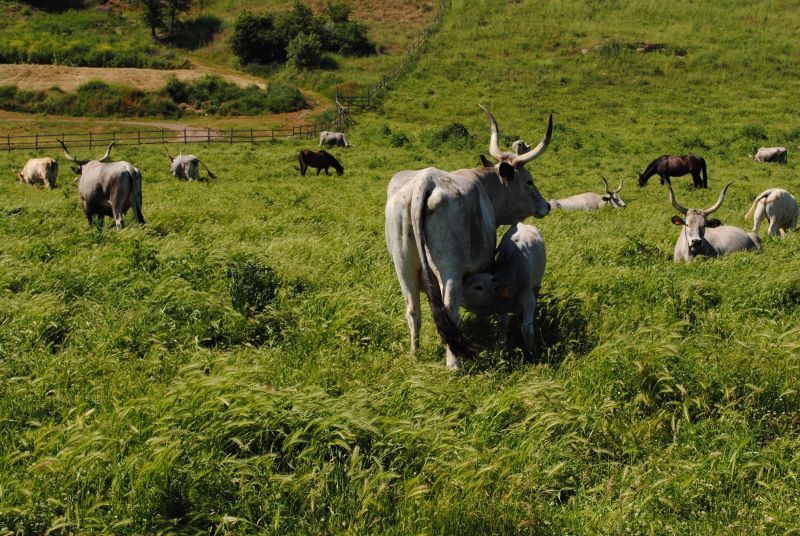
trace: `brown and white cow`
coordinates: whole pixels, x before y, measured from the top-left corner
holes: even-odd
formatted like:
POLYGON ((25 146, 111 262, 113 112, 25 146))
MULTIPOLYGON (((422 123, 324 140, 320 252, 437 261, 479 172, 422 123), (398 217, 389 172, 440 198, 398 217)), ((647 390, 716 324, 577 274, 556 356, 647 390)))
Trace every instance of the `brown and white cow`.
POLYGON ((29 159, 24 167, 18 174, 20 179, 19 182, 34 185, 44 185, 48 188, 55 188, 58 172, 58 160, 47 157, 39 158, 29 159))

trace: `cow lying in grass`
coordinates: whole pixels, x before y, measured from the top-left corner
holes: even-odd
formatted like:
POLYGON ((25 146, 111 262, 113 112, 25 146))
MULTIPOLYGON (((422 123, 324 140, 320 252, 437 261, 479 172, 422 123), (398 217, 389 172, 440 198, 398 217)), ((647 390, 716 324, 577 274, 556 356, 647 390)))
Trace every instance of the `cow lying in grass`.
POLYGON ((625 208, 626 206, 623 200, 619 197, 619 193, 623 186, 622 180, 619 186, 614 192, 610 190, 607 180, 601 176, 605 185, 606 195, 590 192, 584 193, 561 199, 553 199, 549 201, 552 208, 556 208, 567 211, 592 211, 601 209, 606 206, 610 206, 614 208, 625 208))
POLYGON ((479 315, 503 315, 501 324, 507 327, 509 313, 522 312, 522 334, 525 345, 529 351, 533 349, 534 321, 538 293, 545 270, 546 261, 545 244, 536 226, 519 223, 510 227, 501 239, 496 260, 489 272, 475 274, 465 277, 463 295, 465 308, 479 315))

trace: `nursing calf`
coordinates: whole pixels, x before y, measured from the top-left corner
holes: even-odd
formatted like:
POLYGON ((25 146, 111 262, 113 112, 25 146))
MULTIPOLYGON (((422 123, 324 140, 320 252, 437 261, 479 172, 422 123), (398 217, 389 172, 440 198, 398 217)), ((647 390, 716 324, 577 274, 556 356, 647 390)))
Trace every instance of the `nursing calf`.
POLYGON ((504 314, 502 323, 507 326, 508 314, 522 312, 522 334, 525 345, 529 351, 533 349, 534 323, 537 297, 545 270, 546 261, 545 244, 536 226, 520 223, 510 227, 501 239, 496 260, 489 271, 468 276, 464 282, 464 307, 477 314, 484 315, 504 314))

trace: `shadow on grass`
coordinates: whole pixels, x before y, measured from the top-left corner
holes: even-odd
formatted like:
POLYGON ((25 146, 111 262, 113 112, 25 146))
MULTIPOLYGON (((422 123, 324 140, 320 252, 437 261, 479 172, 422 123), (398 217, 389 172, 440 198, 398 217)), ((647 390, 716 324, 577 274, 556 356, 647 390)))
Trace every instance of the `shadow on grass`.
POLYGON ((176 47, 188 50, 194 50, 204 46, 212 42, 215 34, 221 30, 222 22, 218 17, 211 15, 201 15, 194 19, 177 22, 174 34, 167 41, 176 47))

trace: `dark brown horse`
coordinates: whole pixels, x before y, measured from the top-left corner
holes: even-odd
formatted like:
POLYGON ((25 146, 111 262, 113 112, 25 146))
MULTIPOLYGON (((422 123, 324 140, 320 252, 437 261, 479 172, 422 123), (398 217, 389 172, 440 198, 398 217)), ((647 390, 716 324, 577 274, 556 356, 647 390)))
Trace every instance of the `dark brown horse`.
POLYGON ((650 163, 645 170, 639 177, 638 184, 641 187, 646 185, 649 178, 657 173, 661 178, 661 184, 670 183, 669 177, 674 177, 683 176, 690 172, 692 176, 695 188, 707 188, 707 173, 705 160, 701 157, 694 155, 684 155, 680 156, 662 155, 650 163))
POLYGON ((317 176, 323 168, 327 176, 329 167, 333 167, 336 171, 338 176, 344 174, 344 168, 331 154, 324 150, 313 152, 307 149, 300 151, 298 158, 300 165, 300 169, 301 175, 305 176, 306 172, 309 167, 313 167, 317 169, 317 176))

